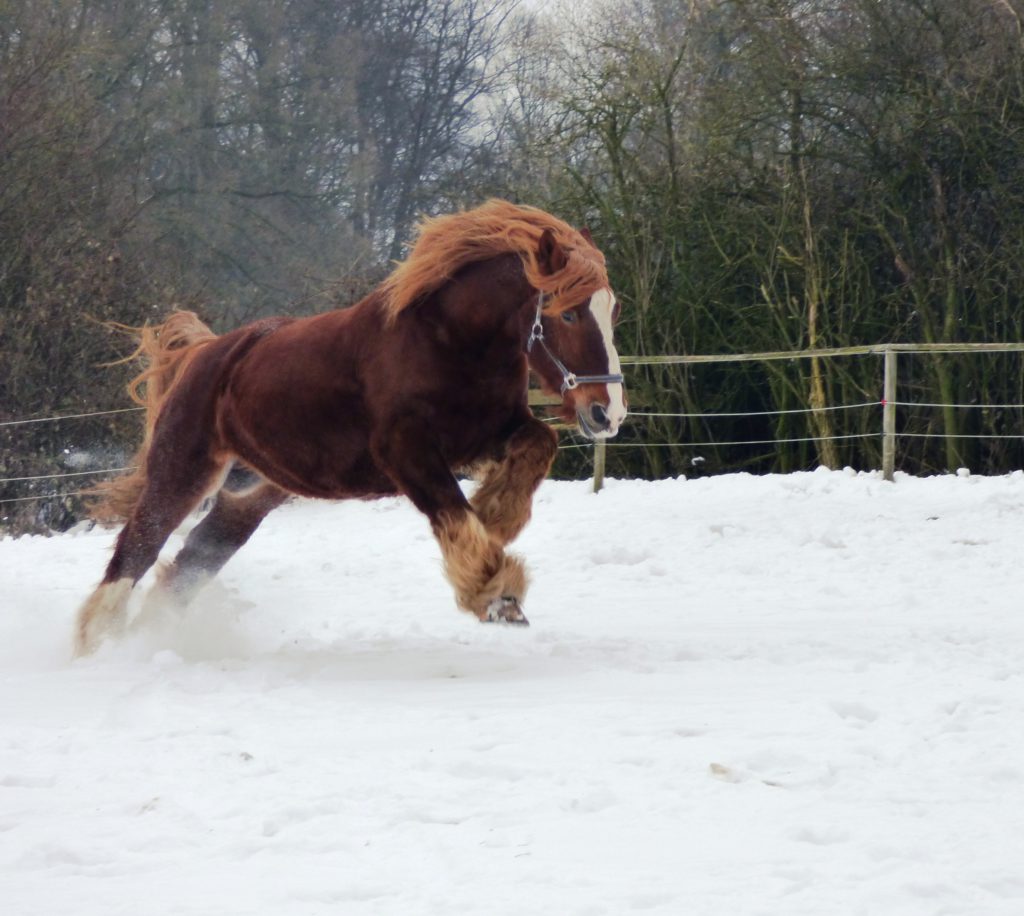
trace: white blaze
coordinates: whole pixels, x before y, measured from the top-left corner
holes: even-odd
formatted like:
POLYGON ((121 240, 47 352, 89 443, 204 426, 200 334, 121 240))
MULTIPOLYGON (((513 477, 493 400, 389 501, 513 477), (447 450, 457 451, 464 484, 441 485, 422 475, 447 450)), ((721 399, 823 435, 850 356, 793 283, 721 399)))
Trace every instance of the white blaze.
MULTIPOLYGON (((613 343, 613 323, 612 319, 615 302, 611 289, 598 290, 590 299, 590 308, 600 329, 607 353, 609 374, 621 374, 621 367, 618 354, 613 343)), ((627 414, 624 397, 624 386, 620 383, 611 383, 606 385, 609 401, 606 410, 612 427, 602 437, 615 435, 627 414)))

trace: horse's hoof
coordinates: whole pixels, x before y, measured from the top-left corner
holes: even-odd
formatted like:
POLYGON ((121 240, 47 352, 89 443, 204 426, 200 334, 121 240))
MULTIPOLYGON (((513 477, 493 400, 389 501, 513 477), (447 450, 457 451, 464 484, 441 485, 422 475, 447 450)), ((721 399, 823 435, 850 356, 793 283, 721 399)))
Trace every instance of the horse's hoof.
POLYGON ((525 616, 516 597, 504 596, 495 599, 489 604, 484 614, 481 618, 482 622, 493 622, 524 626, 529 626, 529 621, 525 616))

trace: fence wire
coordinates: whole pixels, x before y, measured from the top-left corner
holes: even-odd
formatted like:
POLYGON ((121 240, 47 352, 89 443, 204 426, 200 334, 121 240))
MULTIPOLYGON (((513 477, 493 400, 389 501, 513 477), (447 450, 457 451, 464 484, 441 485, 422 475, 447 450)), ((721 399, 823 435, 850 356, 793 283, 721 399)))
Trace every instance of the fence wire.
POLYGON ((854 404, 825 406, 818 408, 786 409, 763 411, 727 412, 714 412, 710 413, 698 412, 685 413, 636 411, 629 411, 629 417, 688 418, 714 419, 719 417, 728 418, 770 416, 801 414, 807 414, 855 409, 859 408, 880 406, 885 402, 877 401, 870 401, 854 404))
POLYGON ((84 495, 89 492, 85 490, 80 490, 70 492, 60 493, 40 494, 29 496, 0 499, 0 505, 11 503, 17 503, 40 500, 60 499, 84 495))
POLYGON ((129 466, 127 467, 86 470, 82 471, 7 478, 0 479, 0 484, 41 480, 56 479, 114 473, 136 470, 138 466, 129 466))
MULTIPOLYGON (((719 412, 686 412, 630 411, 629 419, 655 418, 704 419, 802 415, 885 406, 887 402, 883 399, 850 404, 828 405, 817 408, 802 408, 759 411, 719 412)), ((882 435, 879 431, 850 434, 750 440, 691 442, 603 442, 608 446, 619 448, 701 448, 752 445, 776 445, 869 438, 882 435)), ((44 417, 0 421, 0 428, 6 428, 114 415, 142 411, 143 407, 130 407, 44 417)), ((6 478, 0 478, 0 485, 5 484, 112 474, 135 470, 135 467, 120 467, 6 478)), ((1015 410, 1024 408, 1024 404, 975 404, 899 401, 889 401, 890 406, 906 408, 1015 410)), ((899 432, 895 434, 897 438, 932 438, 1018 440, 1024 439, 1024 435, 968 433, 960 434, 899 432)), ((0 505, 75 497, 85 494, 85 489, 67 492, 39 494, 0 499, 0 505)), ((591 448, 594 442, 571 442, 558 447, 560 450, 591 448)), ((558 418, 545 418, 547 422, 558 422, 558 418)))
POLYGON ((144 406, 99 411, 39 418, 20 419, 0 422, 0 427, 9 427, 32 424, 54 422, 66 420, 111 415, 144 410, 144 406))
POLYGON ((942 408, 973 409, 1017 409, 1024 408, 1024 404, 968 404, 946 403, 910 402, 894 401, 891 403, 896 406, 907 407, 942 408))
POLYGON ((1024 439, 1024 434, 950 434, 939 432, 919 433, 907 432, 895 433, 896 438, 933 438, 956 439, 975 439, 998 440, 1019 440, 1024 439))
MULTIPOLYGON (((875 432, 779 439, 725 441, 711 440, 704 442, 666 442, 652 443, 644 441, 632 442, 619 442, 607 440, 602 440, 606 447, 621 448, 667 447, 690 448, 708 448, 726 446, 782 444, 822 441, 844 440, 876 437, 882 434, 875 432)), ((595 442, 581 442, 559 446, 560 449, 577 448, 587 448, 593 446, 595 442)))

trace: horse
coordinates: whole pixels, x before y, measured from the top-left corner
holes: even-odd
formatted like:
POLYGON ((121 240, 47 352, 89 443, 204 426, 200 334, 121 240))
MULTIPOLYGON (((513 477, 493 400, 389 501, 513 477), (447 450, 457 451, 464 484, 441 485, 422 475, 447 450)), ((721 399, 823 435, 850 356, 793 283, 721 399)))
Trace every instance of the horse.
POLYGON ((131 473, 103 484, 92 513, 100 519, 125 519, 102 581, 77 613, 74 654, 84 656, 126 626, 128 599, 170 535, 196 507, 212 496, 212 508, 190 531, 180 552, 159 573, 154 594, 183 607, 247 541, 267 514, 294 495, 332 500, 403 495, 429 520, 458 607, 482 621, 528 625, 523 608, 528 576, 522 559, 506 550, 531 518, 533 497, 556 457, 557 433, 528 407, 529 372, 533 371, 545 391, 562 396, 557 413, 591 439, 613 437, 626 416, 625 388, 612 334, 620 308, 608 280, 604 257, 590 235, 537 208, 492 199, 479 207, 421 221, 409 253, 381 285, 353 306, 306 317, 270 317, 217 336, 191 311, 174 311, 161 326, 137 328, 143 370, 128 387, 133 398, 145 407, 145 434, 131 473), (469 499, 458 482, 460 473, 478 481, 469 499), (244 486, 224 485, 241 470, 244 486))

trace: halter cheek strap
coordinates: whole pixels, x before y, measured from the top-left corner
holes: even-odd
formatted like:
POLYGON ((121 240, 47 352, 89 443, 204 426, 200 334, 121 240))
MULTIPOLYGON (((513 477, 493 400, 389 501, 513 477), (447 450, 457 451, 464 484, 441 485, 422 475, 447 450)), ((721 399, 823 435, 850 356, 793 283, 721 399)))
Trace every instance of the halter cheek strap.
POLYGON ((538 296, 535 318, 527 344, 527 353, 531 352, 535 343, 540 346, 556 368, 562 375, 563 379, 560 393, 564 395, 566 391, 576 389, 579 385, 593 383, 602 384, 624 384, 624 376, 620 374, 584 375, 578 376, 570 371, 552 351, 545 340, 542 322, 542 313, 544 301, 544 295, 541 291, 538 296))

